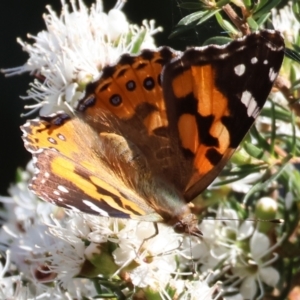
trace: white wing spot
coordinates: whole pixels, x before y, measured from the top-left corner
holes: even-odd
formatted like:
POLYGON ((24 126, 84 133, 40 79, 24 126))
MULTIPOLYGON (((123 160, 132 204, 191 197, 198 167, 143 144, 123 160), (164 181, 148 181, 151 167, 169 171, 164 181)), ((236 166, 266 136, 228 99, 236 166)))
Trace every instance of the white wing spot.
POLYGON ((58 135, 57 133, 57 136, 60 140, 65 141, 66 140, 65 136, 59 133, 58 135))
POLYGON ((245 45, 242 45, 240 48, 236 49, 236 52, 244 50, 246 47, 245 45))
POLYGON ((53 147, 51 147, 47 148, 58 153, 60 152, 60 151, 53 147))
POLYGON ((220 59, 224 59, 228 57, 229 55, 229 53, 224 53, 219 56, 220 59))
POLYGON ((258 61, 259 60, 255 57, 254 56, 251 60, 252 65, 253 64, 256 64, 258 61))
POLYGON ((44 175, 47 179, 48 178, 50 177, 50 174, 47 172, 45 172, 44 175))
POLYGON ((269 64, 268 63, 268 60, 264 60, 263 63, 265 65, 269 64))
POLYGON ((265 44, 270 50, 275 51, 277 52, 282 50, 283 48, 283 46, 279 47, 276 45, 275 46, 271 43, 267 43, 265 44))
POLYGON ((65 187, 61 185, 59 185, 57 186, 58 190, 59 190, 64 193, 69 193, 69 190, 65 187))
POLYGON ((94 211, 99 213, 101 216, 105 216, 107 217, 109 216, 107 212, 101 209, 90 201, 88 200, 82 200, 82 202, 88 206, 88 207, 94 211))
POLYGON ((63 200, 60 196, 59 198, 58 196, 57 201, 63 202, 63 200))
POLYGON ((247 115, 250 117, 256 118, 258 115, 260 110, 258 106, 256 101, 252 95, 249 91, 244 91, 241 98, 241 102, 247 107, 247 115))
POLYGON ((48 139, 49 142, 56 145, 57 144, 56 140, 50 137, 48 139))
POLYGON ((67 207, 73 211, 78 212, 82 212, 80 210, 75 207, 71 205, 65 204, 66 206, 67 207))
POLYGON ((54 190, 53 193, 54 194, 58 196, 60 196, 60 192, 56 190, 54 190))
POLYGON ((276 78, 278 73, 273 70, 275 69, 271 68, 270 67, 269 74, 269 78, 272 83, 276 78))
POLYGON ((241 76, 245 73, 246 67, 244 64, 240 64, 234 67, 234 71, 236 75, 241 76))
POLYGON ((30 127, 31 125, 31 123, 30 122, 26 122, 26 123, 21 126, 24 127, 30 127))

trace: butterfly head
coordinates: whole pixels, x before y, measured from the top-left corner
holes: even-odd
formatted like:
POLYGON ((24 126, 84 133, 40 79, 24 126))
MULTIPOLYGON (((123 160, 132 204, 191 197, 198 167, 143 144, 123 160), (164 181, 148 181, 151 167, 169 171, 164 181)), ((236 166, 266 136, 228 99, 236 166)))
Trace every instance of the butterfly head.
POLYGON ((188 206, 183 206, 187 209, 185 209, 183 214, 175 216, 169 221, 169 225, 171 225, 176 233, 183 234, 183 233, 194 236, 198 237, 202 237, 203 235, 198 226, 198 220, 196 216, 190 212, 190 210, 188 206))
POLYGON ((192 213, 188 218, 187 220, 185 219, 180 220, 173 225, 174 231, 177 233, 186 233, 190 235, 198 237, 202 237, 203 235, 201 231, 199 229, 197 225, 196 218, 192 213))

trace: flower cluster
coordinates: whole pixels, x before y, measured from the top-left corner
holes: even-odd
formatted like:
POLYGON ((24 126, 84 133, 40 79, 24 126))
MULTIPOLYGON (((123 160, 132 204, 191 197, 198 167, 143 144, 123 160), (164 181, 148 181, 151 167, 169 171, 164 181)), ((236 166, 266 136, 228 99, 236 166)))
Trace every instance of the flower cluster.
POLYGON ((48 13, 44 17, 47 30, 40 32, 36 36, 28 35, 35 42, 31 44, 18 39, 19 43, 28 54, 29 58, 23 66, 3 70, 6 75, 10 76, 27 72, 33 74, 36 78, 32 84, 27 96, 21 97, 26 100, 34 100, 36 104, 25 106, 33 112, 39 110, 40 115, 45 116, 60 110, 72 111, 76 101, 82 97, 86 84, 96 79, 104 66, 115 63, 122 53, 133 53, 145 48, 155 48, 152 36, 163 29, 155 27, 155 21, 144 21, 142 27, 129 24, 121 10, 123 1, 119 1, 114 8, 107 13, 103 13, 102 2, 99 0, 89 9, 79 0, 77 5, 73 1, 70 13, 68 4, 63 4, 61 15, 59 16, 48 6, 48 13))

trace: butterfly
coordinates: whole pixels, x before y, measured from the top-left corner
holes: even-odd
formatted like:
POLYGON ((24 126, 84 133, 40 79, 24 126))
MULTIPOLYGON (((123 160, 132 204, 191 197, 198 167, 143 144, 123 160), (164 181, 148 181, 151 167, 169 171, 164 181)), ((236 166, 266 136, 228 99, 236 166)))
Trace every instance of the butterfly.
POLYGON ((228 161, 256 119, 265 103, 281 66, 284 54, 284 41, 279 32, 264 30, 233 41, 223 46, 194 47, 182 52, 163 47, 157 50, 144 50, 138 55, 123 54, 115 65, 105 67, 97 80, 86 87, 85 95, 77 104, 74 116, 64 112, 28 121, 21 128, 26 149, 32 153, 36 173, 28 187, 41 199, 69 209, 97 215, 166 223, 174 227, 175 231, 200 236, 201 232, 188 204, 213 181, 228 161))

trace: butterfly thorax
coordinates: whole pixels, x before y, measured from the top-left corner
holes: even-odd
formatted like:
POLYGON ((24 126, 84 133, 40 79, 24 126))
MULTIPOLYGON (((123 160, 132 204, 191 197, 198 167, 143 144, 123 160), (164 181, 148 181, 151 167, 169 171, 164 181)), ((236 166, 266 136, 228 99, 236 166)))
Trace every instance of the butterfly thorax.
POLYGON ((143 190, 139 192, 141 192, 147 201, 159 215, 163 218, 164 222, 172 226, 176 232, 181 233, 188 233, 193 235, 200 236, 201 233, 196 224, 194 224, 197 219, 191 212, 189 207, 186 203, 183 197, 179 191, 171 183, 164 179, 154 174, 152 174, 151 178, 148 178, 148 181, 143 186, 143 190))
POLYGON ((106 162, 116 173, 116 175, 120 177, 120 181, 126 184, 129 188, 133 189, 138 193, 137 197, 141 198, 157 213, 161 216, 164 222, 174 227, 176 232, 193 234, 199 236, 201 234, 198 228, 193 224, 196 219, 191 212, 183 196, 172 183, 165 178, 155 172, 152 167, 148 162, 147 158, 137 145, 124 137, 113 133, 101 133, 99 137, 104 143, 105 147, 100 147, 105 153, 106 162))

